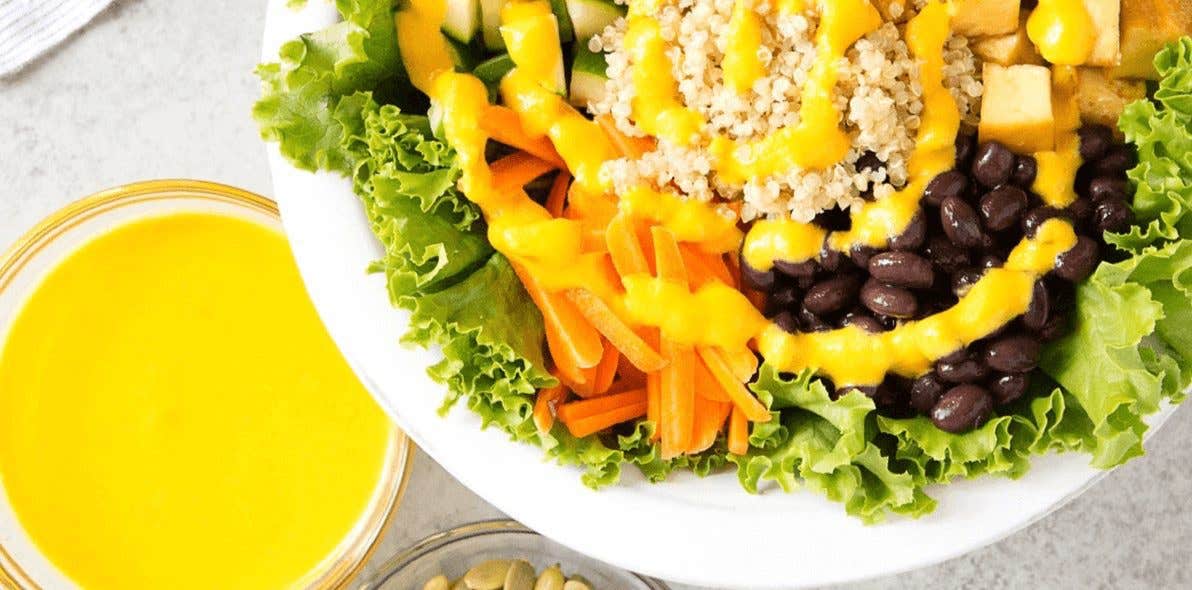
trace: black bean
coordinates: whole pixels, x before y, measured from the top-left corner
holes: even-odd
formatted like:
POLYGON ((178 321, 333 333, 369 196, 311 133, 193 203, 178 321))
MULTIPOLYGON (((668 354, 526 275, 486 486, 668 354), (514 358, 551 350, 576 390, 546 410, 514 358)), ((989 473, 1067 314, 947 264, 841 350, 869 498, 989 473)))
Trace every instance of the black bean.
POLYGON ((1005 374, 997 376, 989 383, 989 390, 998 406, 1006 405, 1020 398, 1026 391, 1029 385, 1029 378, 1027 374, 1021 373, 1015 374, 1005 374))
POLYGON ((968 191, 969 183, 969 178, 958 170, 953 169, 939 175, 929 182, 923 193, 923 202, 930 206, 937 207, 947 198, 952 196, 961 197, 968 191))
POLYGON ((780 260, 775 260, 774 266, 777 271, 787 276, 796 278, 813 276, 818 269, 817 263, 813 260, 808 260, 800 262, 792 262, 780 260))
POLYGON ((998 255, 992 254, 986 254, 981 257, 978 262, 978 266, 983 269, 999 268, 1004 265, 1004 259, 998 255))
POLYGON ((854 326, 867 332, 874 333, 885 331, 885 327, 875 318, 863 312, 849 312, 841 321, 841 327, 850 326, 854 326))
POLYGON ((1133 210, 1122 200, 1110 198, 1097 203, 1093 215, 1093 223, 1098 232, 1122 232, 1128 230, 1134 219, 1133 210))
POLYGON ((813 223, 824 229, 831 231, 847 231, 851 226, 851 220, 850 211, 835 207, 822 211, 814 217, 813 223))
POLYGON ((895 250, 911 251, 919 249, 925 241, 927 230, 927 222, 923 212, 921 211, 914 215, 902 233, 895 237, 890 239, 888 245, 890 249, 895 250))
POLYGON ((813 285, 806 293, 803 300, 803 307, 812 313, 818 315, 825 315, 842 310, 851 305, 855 302, 862 282, 856 277, 851 275, 840 275, 823 280, 813 285))
POLYGON ((981 145, 976 151, 971 168, 972 175, 978 182, 987 187, 991 188, 1008 182, 1014 167, 1015 156, 1007 147, 999 142, 993 141, 981 145))
POLYGON ((775 305, 779 310, 792 307, 800 301, 802 296, 798 288, 794 285, 787 285, 778 288, 771 292, 767 303, 775 305))
POLYGON ((866 151, 855 161, 855 169, 859 172, 884 169, 886 163, 880 159, 873 151, 866 151))
POLYGON ((801 329, 807 332, 819 332, 831 330, 831 325, 830 325, 816 314, 813 313, 805 307, 801 307, 796 315, 801 329))
POLYGON ((1095 240, 1087 236, 1079 236, 1075 245, 1069 250, 1061 254, 1057 258, 1054 273, 1059 277, 1073 283, 1081 282, 1092 273, 1099 261, 1099 246, 1095 240))
POLYGON ((842 253, 829 247, 826 241, 820 250, 819 260, 821 267, 828 272, 837 273, 847 268, 851 265, 851 261, 842 253))
POLYGON ((1101 125, 1085 125, 1078 130, 1080 141, 1079 149, 1081 158, 1087 162, 1097 160, 1104 156, 1114 142, 1112 131, 1108 127, 1101 125))
POLYGON ((795 315, 789 311, 782 311, 771 318, 771 321, 785 331, 789 333, 795 333, 799 331, 799 322, 795 315))
POLYGON ((1133 148, 1127 145, 1121 144, 1117 144, 1110 148, 1103 157, 1093 163, 1093 171, 1099 175, 1107 175, 1122 174, 1135 166, 1137 162, 1135 153, 1133 148))
POLYGON ((993 406, 992 398, 984 388, 976 385, 967 384, 954 387, 943 394, 931 411, 931 418, 933 423, 942 430, 953 433, 959 433, 971 430, 985 423, 989 418, 992 412, 993 406))
POLYGON ((944 393, 946 386, 932 371, 912 381, 909 400, 911 406, 922 414, 928 414, 944 393))
POLYGON ((1019 219, 1028 206, 1027 194, 1017 186, 1003 185, 992 190, 981 197, 979 206, 985 227, 993 231, 1002 231, 1008 229, 1018 223, 1019 219))
POLYGON ((954 244, 944 236, 937 235, 930 238, 924 251, 925 255, 938 267, 947 274, 952 274, 971 263, 970 255, 967 250, 954 244))
POLYGON ((1031 300, 1026 312, 1022 316, 1022 320, 1023 326, 1030 330, 1037 332, 1041 330, 1047 322, 1050 316, 1050 295, 1043 281, 1036 281, 1033 287, 1031 300))
POLYGON ((1067 217, 1064 212, 1049 206, 1043 205, 1030 210, 1023 215, 1021 224, 1023 232, 1028 238, 1033 238, 1038 227, 1048 220, 1059 217, 1067 217))
POLYGON ((917 300, 914 294, 905 289, 885 284, 871 278, 863 286, 860 293, 860 302, 872 312, 897 318, 909 318, 914 316, 917 310, 917 300))
POLYGON ((980 269, 974 268, 967 268, 959 271, 953 275, 950 284, 952 293, 958 297, 962 297, 983 277, 984 273, 980 269))
POLYGON ((890 285, 915 289, 924 289, 930 287, 934 282, 935 278, 931 262, 925 258, 910 252, 886 252, 875 255, 870 259, 868 266, 869 273, 876 279, 890 285))
POLYGON ((740 266, 742 274, 742 279, 747 286, 756 290, 766 291, 772 288, 774 284, 776 276, 773 270, 762 271, 752 267, 742 258, 740 262, 740 266))
POLYGON ((973 383, 983 379, 989 374, 989 368, 983 362, 969 354, 967 350, 962 350, 942 358, 936 364, 936 372, 943 381, 951 383, 973 383))
POLYGON ((959 246, 967 248, 974 248, 982 245, 982 235, 980 221, 972 206, 958 196, 948 196, 940 205, 940 217, 944 232, 951 241, 959 246))
POLYGON ((805 276, 796 278, 795 281, 796 286, 801 290, 805 291, 811 287, 816 281, 814 274, 810 276, 805 276))
POLYGON ((1021 155, 1016 157, 1014 168, 1011 174, 1010 183, 1024 189, 1029 189, 1034 182, 1037 176, 1038 167, 1036 159, 1032 156, 1028 155, 1021 155))
POLYGON ((1129 194, 1129 186, 1127 181, 1123 178, 1116 176, 1099 176, 1090 181, 1088 189, 1088 196, 1095 202, 1107 199, 1125 200, 1129 194))
POLYGON ((1043 279, 1050 295, 1051 303, 1051 307, 1054 314, 1063 314, 1072 310, 1075 306, 1076 288, 1072 283, 1057 277, 1048 276, 1043 279))
POLYGON ((1069 328, 1069 324, 1066 317, 1057 315, 1051 318, 1038 333, 1041 339, 1045 342, 1051 342, 1067 334, 1069 328))
POLYGON ((1021 0, 1020 5, 1021 10, 1032 10, 1038 6, 1038 0, 1021 0))
POLYGON ((852 262, 859 267, 864 268, 868 265, 869 259, 879 251, 876 248, 862 245, 854 245, 850 250, 849 255, 852 262))
POLYGON ((960 133, 956 135, 955 144, 955 160, 958 168, 968 164, 973 155, 976 145, 976 141, 974 136, 969 134, 960 133))
POLYGON ((1076 224, 1086 225, 1091 221, 1094 208, 1093 202, 1089 198, 1080 197, 1075 200, 1066 208, 1065 212, 1076 224))
POLYGON ((1001 338, 988 345, 985 351, 985 360, 991 369, 1002 372, 1011 373, 1023 373, 1034 369, 1037 365, 1040 352, 1040 343, 1033 337, 1022 335, 1014 335, 1001 338))

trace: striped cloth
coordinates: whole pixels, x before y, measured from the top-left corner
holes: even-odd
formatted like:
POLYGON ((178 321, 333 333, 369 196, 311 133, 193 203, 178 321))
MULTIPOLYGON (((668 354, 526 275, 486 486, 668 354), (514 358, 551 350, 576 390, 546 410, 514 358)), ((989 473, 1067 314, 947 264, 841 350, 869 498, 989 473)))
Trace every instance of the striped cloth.
POLYGON ((0 77, 16 72, 43 53, 61 42, 110 4, 112 0, 0 0, 0 77))

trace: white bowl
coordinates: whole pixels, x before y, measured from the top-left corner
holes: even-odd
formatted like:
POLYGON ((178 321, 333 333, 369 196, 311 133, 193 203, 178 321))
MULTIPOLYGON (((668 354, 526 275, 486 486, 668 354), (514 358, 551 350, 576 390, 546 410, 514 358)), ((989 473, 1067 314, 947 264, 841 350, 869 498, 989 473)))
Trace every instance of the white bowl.
MULTIPOLYGON (((1088 466, 1089 456, 1081 454, 1038 456, 1030 472, 1019 481, 989 477, 928 490, 940 502, 937 511, 919 520, 900 519, 870 527, 846 515, 842 506, 813 493, 770 490, 756 496, 744 493, 732 472, 704 479, 682 474, 663 484, 649 485, 630 467, 620 485, 596 492, 581 485, 579 472, 544 462, 539 448, 511 442, 498 430, 480 431, 480 420, 461 406, 444 419, 436 413, 445 389, 428 378, 424 369, 441 357, 435 352, 398 346, 409 316, 390 307, 383 277, 364 273, 369 263, 382 255, 347 179, 328 173, 311 174, 291 167, 271 144, 269 160, 284 226, 311 296, 331 334, 360 378, 417 444, 462 483, 507 514, 566 546, 621 567, 672 581, 722 588, 789 588, 838 583, 879 576, 930 565, 990 544, 1024 527, 1070 500, 1105 473, 1088 466)), ((264 59, 275 62, 279 43, 336 21, 335 9, 324 3, 311 3, 298 13, 285 8, 284 0, 271 0, 265 33, 264 59)), ((1172 408, 1166 407, 1150 419, 1151 432, 1165 420, 1172 408)))

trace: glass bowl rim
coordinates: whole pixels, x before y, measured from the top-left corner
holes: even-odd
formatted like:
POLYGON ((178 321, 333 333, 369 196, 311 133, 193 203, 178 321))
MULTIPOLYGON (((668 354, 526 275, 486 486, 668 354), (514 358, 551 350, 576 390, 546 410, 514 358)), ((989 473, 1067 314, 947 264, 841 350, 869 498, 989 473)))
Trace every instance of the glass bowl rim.
MULTIPOLYGON (((53 212, 30 228, 0 253, 0 293, 6 290, 27 264, 45 248, 80 223, 124 207, 143 203, 187 199, 203 199, 248 210, 269 217, 281 226, 279 209, 273 200, 246 190, 215 182, 185 179, 160 179, 135 182, 106 189, 77 200, 53 212)), ((373 498, 359 521, 327 558, 308 574, 310 588, 345 588, 352 582, 379 548, 395 518, 407 490, 412 471, 415 447, 406 434, 395 426, 383 470, 373 498)), ((33 590, 41 589, 0 542, 0 587, 33 590)))
MULTIPOLYGON (((522 534, 542 538, 554 543, 554 541, 515 520, 504 518, 498 518, 470 522, 428 535, 407 548, 399 552, 378 565, 375 571, 359 590, 375 590, 377 583, 399 572, 416 560, 457 543, 472 538, 498 534, 522 534)), ((605 565, 605 567, 623 571, 642 582, 649 590, 670 590, 665 582, 614 566, 584 555, 585 558, 605 565)))

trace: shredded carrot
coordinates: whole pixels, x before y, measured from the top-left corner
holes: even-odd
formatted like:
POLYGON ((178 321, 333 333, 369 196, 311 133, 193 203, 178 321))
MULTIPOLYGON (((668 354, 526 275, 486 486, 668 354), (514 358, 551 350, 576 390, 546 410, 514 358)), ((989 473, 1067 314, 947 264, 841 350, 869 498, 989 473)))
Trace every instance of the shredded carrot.
POLYGON ((496 105, 486 107, 479 123, 482 130, 495 141, 520 149, 559 167, 565 166, 564 162, 549 139, 545 136, 533 137, 526 133, 519 117, 516 112, 507 107, 496 105))
MULTIPOLYGON (((705 279, 700 284, 714 279, 730 286, 735 284, 732 276, 721 255, 712 254, 702 251, 690 244, 680 244, 684 260, 690 271, 696 272, 705 279)), ((693 284, 693 288, 699 286, 693 284)))
POLYGON ((570 184, 571 176, 566 170, 561 170, 554 180, 551 187, 546 200, 545 207, 552 216, 557 218, 562 216, 566 198, 570 184))
POLYGON ((743 455, 747 453, 749 448, 749 434, 748 421, 743 411, 737 407, 733 407, 730 417, 728 433, 728 448, 729 452, 735 455, 743 455))
POLYGON ((604 353, 597 366, 585 370, 585 382, 572 390, 578 395, 585 398, 602 395, 609 392, 614 380, 621 355, 618 350, 609 343, 604 340, 604 353))
POLYGON ((565 424, 573 436, 582 438, 599 432, 620 423, 639 418, 645 415, 647 411, 647 402, 641 402, 592 416, 574 420, 565 424))
POLYGON ((551 355, 558 378, 573 390, 581 388, 587 383, 586 370, 576 364, 577 360, 572 353, 568 352, 569 346, 565 337, 559 334, 558 329, 548 321, 545 325, 545 332, 548 350, 552 351, 551 355))
POLYGON ((603 345, 599 334, 569 299, 561 294, 548 292, 530 273, 515 264, 515 270, 532 299, 541 311, 547 328, 548 345, 553 359, 560 371, 565 371, 573 381, 581 382, 585 380, 578 375, 574 369, 584 369, 596 366, 603 355, 603 345))
POLYGON ((695 397, 693 381, 695 356, 691 347, 663 340, 662 347, 669 364, 661 370, 661 384, 662 458, 667 459, 677 456, 687 450, 691 444, 694 424, 694 411, 695 397))
POLYGON ((557 416, 560 421, 566 423, 600 414, 616 409, 640 403, 647 403, 647 393, 645 389, 636 389, 617 394, 602 396, 584 400, 575 401, 560 405, 557 409, 557 416))
POLYGON ((566 387, 561 383, 553 387, 543 389, 538 392, 533 409, 533 418, 535 425, 540 433, 548 433, 554 426, 556 406, 566 398, 566 387))
POLYGON ((768 422, 771 418, 769 411, 748 391, 743 383, 736 378, 728 364, 716 349, 703 347, 698 347, 698 354, 703 359, 712 375, 719 383, 736 407, 740 409, 751 422, 768 422))
POLYGON ((694 387, 697 395, 706 399, 719 402, 730 402, 731 400, 724 391, 719 382, 710 372, 702 358, 697 356, 695 365, 694 378, 694 387))
POLYGON ((726 361, 732 370, 734 376, 741 382, 749 382, 753 377, 758 367, 758 358, 749 347, 741 347, 732 349, 718 348, 716 349, 726 361))
POLYGON ((657 442, 661 437, 661 375, 657 372, 647 374, 647 398, 648 404, 647 419, 654 424, 654 432, 651 438, 651 442, 657 442))
POLYGON ((609 252, 617 272, 621 277, 637 274, 644 274, 649 272, 649 265, 636 231, 632 218, 625 214, 619 214, 610 221, 606 231, 606 240, 609 252))
POLYGON ((557 166, 528 153, 520 151, 508 155, 494 161, 490 165, 494 185, 501 190, 519 189, 535 179, 557 168, 557 166))
POLYGON ((694 422, 691 442, 686 451, 689 454, 699 453, 711 447, 722 429, 733 408, 732 403, 713 401, 697 396, 694 401, 694 422))
POLYGON ((646 153, 654 150, 657 142, 654 138, 644 137, 631 137, 626 135, 618 129, 611 116, 607 115, 596 116, 596 121, 622 155, 636 160, 646 153))
POLYGON ((682 254, 672 232, 661 226, 652 226, 651 231, 657 271, 657 275, 662 279, 679 282, 685 285, 688 283, 688 275, 682 254))
POLYGON ((647 373, 659 370, 666 365, 666 360, 619 318, 611 308, 598 297, 586 289, 577 288, 566 291, 566 295, 576 306, 584 317, 637 367, 647 373))

